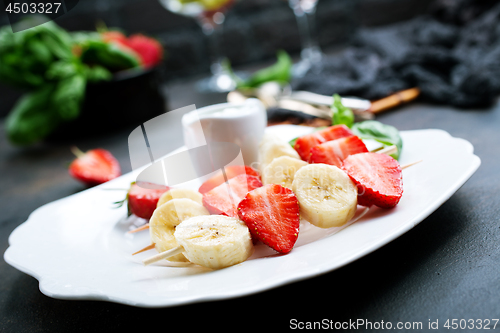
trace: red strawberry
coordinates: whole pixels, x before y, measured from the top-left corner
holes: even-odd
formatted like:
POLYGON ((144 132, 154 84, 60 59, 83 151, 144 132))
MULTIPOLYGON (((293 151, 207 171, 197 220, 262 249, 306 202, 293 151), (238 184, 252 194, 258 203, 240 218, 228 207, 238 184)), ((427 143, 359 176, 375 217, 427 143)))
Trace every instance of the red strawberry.
POLYGON ((103 40, 107 43, 111 43, 117 46, 119 49, 132 55, 135 57, 142 63, 140 55, 132 48, 130 47, 129 42, 129 41, 126 36, 122 33, 118 31, 106 31, 101 33, 101 36, 103 40))
POLYGON ((398 162, 389 155, 376 153, 359 153, 347 157, 343 162, 342 169, 348 174, 358 187, 358 204, 365 206, 369 206, 374 205, 383 208, 391 208, 397 205, 403 193, 402 176, 402 170, 398 162))
POLYGON ((368 150, 362 140, 353 135, 353 136, 332 140, 315 146, 310 150, 311 154, 310 153, 309 163, 322 163, 336 166, 340 168, 342 164, 342 161, 350 155, 359 153, 368 152, 368 150))
MULTIPOLYGON (((238 165, 234 166, 230 166, 225 168, 224 170, 228 179, 233 178, 241 174, 245 174, 258 177, 260 176, 258 172, 252 168, 248 166, 241 166, 238 165)), ((216 187, 225 182, 225 180, 222 171, 217 173, 217 174, 206 181, 201 185, 198 191, 203 194, 211 190, 216 187)))
POLYGON ((291 251, 298 237, 300 220, 299 203, 293 191, 278 184, 269 184, 249 192, 243 200, 238 204, 238 214, 240 218, 248 227, 253 237, 257 238, 270 247, 279 252, 285 254, 291 251))
POLYGON ((105 42, 117 41, 127 45, 127 38, 122 32, 118 31, 106 31, 101 33, 101 36, 104 42, 105 42))
POLYGON ((121 171, 119 163, 109 151, 102 149, 94 149, 84 153, 74 146, 71 151, 78 157, 73 160, 69 167, 69 174, 73 177, 89 186, 97 185, 108 181, 121 175, 121 171))
POLYGON ((127 195, 128 204, 129 212, 139 217, 146 219, 150 219, 157 205, 157 202, 164 192, 168 191, 170 189, 168 187, 164 187, 159 189, 150 189, 141 187, 134 182, 131 185, 127 195))
POLYGON ((305 161, 309 161, 310 152, 311 148, 317 145, 322 143, 340 138, 355 135, 346 125, 340 124, 342 125, 335 125, 319 131, 299 137, 296 141, 294 147, 298 153, 301 158, 305 161))
POLYGON ((141 34, 136 34, 129 37, 127 45, 135 51, 139 55, 142 60, 142 64, 146 67, 152 67, 158 64, 161 60, 163 56, 163 47, 156 39, 145 36, 141 34))
POLYGON ((239 203, 249 191, 262 186, 260 179, 254 176, 242 174, 228 180, 228 182, 220 185, 207 192, 203 196, 203 205, 213 214, 220 214, 232 217, 237 217, 237 207, 239 203))

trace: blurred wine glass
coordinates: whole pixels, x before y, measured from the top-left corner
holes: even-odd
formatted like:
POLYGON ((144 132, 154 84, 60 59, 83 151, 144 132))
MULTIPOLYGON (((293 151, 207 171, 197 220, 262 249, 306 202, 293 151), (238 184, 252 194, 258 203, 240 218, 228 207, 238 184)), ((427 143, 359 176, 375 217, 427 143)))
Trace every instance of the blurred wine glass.
POLYGON ((227 92, 232 90, 237 86, 231 75, 227 72, 222 64, 223 59, 223 55, 221 51, 221 40, 226 11, 233 5, 234 0, 158 0, 165 8, 174 13, 194 18, 201 28, 204 34, 208 39, 208 43, 210 50, 211 63, 210 68, 212 75, 209 77, 201 80, 197 83, 197 87, 200 91, 207 92, 227 92))
POLYGON ((313 64, 322 60, 322 53, 317 38, 315 23, 315 17, 317 4, 318 0, 288 0, 289 5, 293 11, 297 21, 301 42, 301 60, 296 64, 294 66, 292 70, 292 74, 297 77, 303 76, 311 66, 313 64))

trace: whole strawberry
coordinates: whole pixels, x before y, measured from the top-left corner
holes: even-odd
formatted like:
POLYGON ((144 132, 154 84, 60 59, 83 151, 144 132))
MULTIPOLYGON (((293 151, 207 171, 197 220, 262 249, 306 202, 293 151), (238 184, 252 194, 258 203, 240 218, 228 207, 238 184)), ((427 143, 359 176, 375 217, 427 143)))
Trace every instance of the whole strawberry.
POLYGON ((130 36, 126 44, 137 53, 140 57, 142 61, 141 61, 144 67, 153 67, 158 64, 161 60, 163 56, 163 50, 162 46, 156 39, 145 36, 141 34, 135 34, 130 36))
POLYGON ((278 252, 285 254, 291 251, 298 237, 300 219, 299 204, 298 200, 293 191, 278 184, 270 184, 253 190, 248 193, 238 206, 238 214, 240 218, 248 227, 253 237, 258 239, 278 252))
POLYGON ((91 150, 84 153, 74 146, 71 151, 77 156, 70 165, 68 171, 71 176, 89 186, 98 185, 113 179, 121 175, 120 165, 114 156, 108 151, 100 148, 91 150))

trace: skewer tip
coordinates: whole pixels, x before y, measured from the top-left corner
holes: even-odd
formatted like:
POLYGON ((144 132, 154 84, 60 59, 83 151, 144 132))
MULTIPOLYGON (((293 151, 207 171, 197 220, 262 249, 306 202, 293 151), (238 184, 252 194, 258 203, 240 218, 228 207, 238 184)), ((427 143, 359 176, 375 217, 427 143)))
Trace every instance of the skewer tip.
POLYGON ((419 163, 423 161, 424 160, 420 160, 410 163, 406 164, 402 166, 401 167, 402 170, 414 165, 419 163))

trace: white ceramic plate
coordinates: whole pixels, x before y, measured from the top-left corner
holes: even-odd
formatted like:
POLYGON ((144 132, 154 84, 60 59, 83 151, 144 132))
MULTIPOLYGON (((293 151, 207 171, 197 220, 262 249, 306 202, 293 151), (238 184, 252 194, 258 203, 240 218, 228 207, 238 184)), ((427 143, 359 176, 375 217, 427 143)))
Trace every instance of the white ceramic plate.
MULTIPOLYGON (((112 202, 122 199, 125 192, 105 190, 111 188, 126 188, 138 173, 131 173, 107 183, 40 207, 31 214, 27 221, 14 230, 9 239, 10 246, 3 256, 7 263, 39 280, 42 293, 53 298, 66 299, 104 300, 142 307, 163 307, 196 302, 223 299, 250 294, 331 271, 349 263, 377 249, 401 235, 426 218, 457 191, 479 167, 480 159, 473 154, 473 146, 467 141, 453 137, 441 130, 418 130, 402 132, 404 146, 400 160, 401 164, 422 160, 424 161, 403 171, 404 193, 398 206, 390 210, 373 208, 359 221, 337 233, 335 229, 319 229, 306 222, 302 223, 298 241, 292 252, 286 255, 279 255, 262 245, 257 246, 254 255, 248 260, 238 265, 214 272, 200 267, 166 267, 167 261, 146 267, 141 264, 142 259, 155 253, 151 251, 132 257, 131 253, 149 244, 149 232, 126 234, 136 220, 124 218, 126 208, 113 209, 112 202)), ((280 132, 287 140, 305 133, 311 129, 290 125, 270 127, 266 130, 280 132)))

